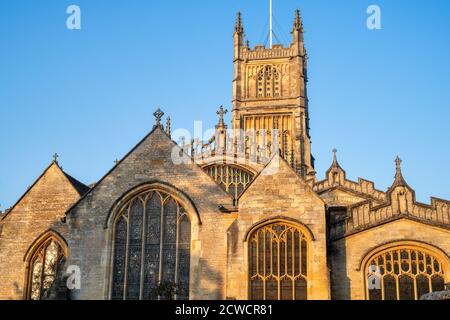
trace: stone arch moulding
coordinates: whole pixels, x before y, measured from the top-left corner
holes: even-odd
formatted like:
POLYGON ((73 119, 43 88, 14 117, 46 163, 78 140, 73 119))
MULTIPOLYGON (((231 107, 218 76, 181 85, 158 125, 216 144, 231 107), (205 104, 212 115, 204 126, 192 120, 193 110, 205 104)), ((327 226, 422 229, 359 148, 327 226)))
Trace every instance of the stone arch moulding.
POLYGON ((171 195, 174 199, 181 203, 186 210, 188 215, 192 222, 194 222, 198 225, 202 224, 201 218, 197 208, 194 203, 189 196, 179 189, 172 185, 168 183, 157 180, 151 180, 153 181, 146 182, 134 187, 127 191, 117 200, 115 202, 111 208, 105 221, 104 229, 110 229, 114 221, 115 217, 119 212, 122 206, 124 206, 129 200, 142 193, 149 190, 161 191, 171 195))
POLYGON ((62 235, 61 235, 56 231, 52 229, 49 229, 36 238, 36 239, 29 247, 27 251, 24 256, 23 260, 25 264, 25 270, 23 297, 24 300, 28 300, 30 293, 30 273, 31 263, 34 256, 44 243, 46 243, 49 239, 53 239, 59 246, 62 249, 64 257, 68 258, 68 246, 67 242, 62 235))
POLYGON ((255 176, 259 173, 259 172, 264 166, 261 165, 256 163, 252 163, 248 160, 242 162, 242 163, 235 161, 237 160, 233 157, 226 156, 224 157, 215 158, 211 159, 208 159, 201 164, 201 168, 204 170, 209 167, 216 165, 226 165, 230 166, 235 167, 244 171, 246 171, 255 176))
POLYGON ((25 262, 29 262, 29 261, 32 257, 34 252, 46 241, 50 238, 52 237, 59 242, 60 245, 63 249, 66 256, 68 255, 68 245, 66 240, 56 231, 52 229, 49 229, 36 238, 36 239, 30 246, 24 256, 23 261, 25 262))
POLYGON ((257 230, 267 225, 278 223, 284 223, 291 224, 305 231, 305 235, 307 236, 309 241, 314 242, 315 240, 314 235, 308 226, 307 226, 301 222, 295 219, 282 216, 275 216, 277 217, 273 217, 262 220, 254 224, 249 228, 244 237, 244 242, 248 242, 249 239, 252 234, 257 230))
MULTIPOLYGON (((373 248, 365 253, 360 261, 356 270, 361 274, 361 281, 363 281, 364 295, 365 299, 369 299, 367 276, 368 265, 372 260, 385 253, 403 249, 410 250, 415 250, 424 254, 432 257, 432 259, 436 259, 440 265, 438 274, 441 274, 444 283, 448 283, 450 280, 450 260, 448 255, 445 251, 434 245, 422 241, 412 240, 400 240, 398 241, 392 241, 373 248)), ((414 294, 417 298, 418 293, 416 291, 416 283, 414 283, 414 294)), ((399 265, 399 270, 403 270, 403 267, 399 265)), ((398 286, 397 289, 397 299, 401 299, 398 296, 398 286)), ((431 290, 431 279, 430 282, 430 288, 427 290, 431 290)), ((408 273, 413 271, 409 269, 408 273)), ((414 277, 413 279, 418 279, 414 277)))
POLYGON ((356 270, 357 271, 361 271, 368 262, 372 258, 379 254, 381 252, 398 247, 405 246, 410 246, 415 247, 431 253, 442 259, 446 264, 449 269, 448 271, 450 272, 450 258, 448 254, 443 250, 434 245, 418 240, 411 240, 402 240, 392 241, 376 246, 365 252, 360 261, 356 270))

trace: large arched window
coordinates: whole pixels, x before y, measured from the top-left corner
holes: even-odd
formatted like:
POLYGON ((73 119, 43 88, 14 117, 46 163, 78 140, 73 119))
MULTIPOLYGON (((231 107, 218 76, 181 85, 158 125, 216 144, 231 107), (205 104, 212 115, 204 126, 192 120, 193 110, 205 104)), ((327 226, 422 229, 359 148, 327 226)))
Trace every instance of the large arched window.
POLYGON ((205 171, 224 189, 229 193, 236 199, 240 196, 253 179, 254 175, 248 171, 235 166, 227 165, 217 164, 205 168, 205 171))
POLYGON ((186 212, 179 202, 168 194, 158 190, 147 190, 128 201, 122 208, 114 221, 114 241, 112 287, 111 299, 124 300, 189 299, 190 254, 191 224, 186 212))
POLYGON ((366 281, 366 295, 369 300, 417 300, 427 293, 438 291, 444 291, 445 285, 444 262, 434 253, 423 248, 410 245, 401 245, 388 249, 384 250, 372 256, 366 264, 364 269, 366 281))
POLYGON ((250 298, 253 300, 307 300, 308 252, 308 241, 305 235, 300 228, 292 224, 284 222, 276 222, 271 224, 267 224, 254 231, 250 236, 248 245, 249 247, 249 282, 250 298))
POLYGON ((27 299, 34 300, 39 300, 48 298, 51 288, 55 281, 58 272, 58 268, 65 257, 66 253, 64 249, 65 248, 65 244, 53 234, 48 234, 40 240, 32 250, 28 259, 27 278, 27 299))

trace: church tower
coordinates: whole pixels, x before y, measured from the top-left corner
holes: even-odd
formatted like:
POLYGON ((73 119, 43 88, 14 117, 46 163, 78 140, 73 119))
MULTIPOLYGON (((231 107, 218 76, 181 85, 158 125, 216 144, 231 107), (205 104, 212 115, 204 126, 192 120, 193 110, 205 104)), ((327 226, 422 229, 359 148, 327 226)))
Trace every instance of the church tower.
POLYGON ((234 31, 234 68, 232 125, 234 130, 241 130, 245 132, 253 132, 258 142, 267 141, 271 142, 275 141, 273 134, 277 132, 277 140, 284 157, 306 179, 312 178, 315 174, 314 169, 314 159, 311 154, 311 145, 309 131, 309 120, 307 90, 307 55, 304 45, 302 20, 299 9, 297 10, 293 27, 293 42, 287 47, 277 43, 270 48, 263 46, 255 46, 252 50, 248 41, 244 42, 244 31, 241 14, 238 15, 234 31), (264 137, 261 136, 264 131, 264 137))

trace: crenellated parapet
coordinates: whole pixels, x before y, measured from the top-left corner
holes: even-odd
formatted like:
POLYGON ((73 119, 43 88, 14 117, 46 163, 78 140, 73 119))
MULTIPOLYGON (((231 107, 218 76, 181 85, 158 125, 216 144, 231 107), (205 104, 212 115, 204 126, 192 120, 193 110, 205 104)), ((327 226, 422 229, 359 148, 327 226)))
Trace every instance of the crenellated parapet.
POLYGON ((296 56, 298 54, 296 48, 292 43, 289 47, 285 47, 281 44, 276 44, 271 48, 267 48, 263 45, 255 46, 253 50, 248 46, 244 47, 240 53, 240 59, 247 60, 245 59, 252 60, 258 60, 278 58, 287 58, 296 56))
POLYGON ((386 202, 376 205, 373 200, 367 200, 348 207, 345 217, 331 224, 330 229, 330 237, 336 239, 377 226, 392 221, 399 219, 409 219, 444 228, 450 230, 450 201, 432 198, 430 206, 416 201, 415 192, 406 182, 402 176, 400 164, 401 160, 397 158, 397 168, 395 180, 393 184, 386 193, 386 202))
POLYGON ((340 165, 336 157, 337 150, 333 150, 334 155, 332 164, 326 173, 325 179, 320 181, 310 181, 311 188, 320 195, 328 192, 334 189, 338 189, 348 193, 354 194, 364 199, 370 199, 379 202, 386 202, 386 193, 375 188, 374 182, 360 178, 359 178, 357 182, 347 179, 345 170, 340 165))

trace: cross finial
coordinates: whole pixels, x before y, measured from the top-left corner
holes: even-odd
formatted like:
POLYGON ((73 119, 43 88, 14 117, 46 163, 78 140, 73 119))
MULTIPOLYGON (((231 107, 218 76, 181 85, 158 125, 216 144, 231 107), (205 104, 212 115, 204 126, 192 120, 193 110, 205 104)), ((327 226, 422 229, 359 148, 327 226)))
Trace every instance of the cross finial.
POLYGON ((337 154, 338 150, 335 148, 332 150, 333 154, 333 165, 334 167, 338 167, 339 166, 337 158, 337 154))
POLYGON ((219 117, 219 126, 223 127, 224 125, 224 115, 228 113, 228 110, 226 109, 222 106, 220 106, 219 110, 216 112, 219 117))
POLYGON ((155 116, 156 125, 155 123, 155 125, 159 127, 163 127, 161 125, 161 120, 164 115, 164 112, 159 108, 158 108, 153 115, 155 116))
POLYGON ((56 163, 58 163, 58 160, 59 156, 56 152, 53 156, 53 161, 56 163))
POLYGON ((396 167, 397 171, 401 171, 401 167, 402 161, 400 157, 398 155, 395 161, 396 163, 396 167))
POLYGON ((407 186, 407 184, 403 178, 401 166, 402 162, 401 158, 398 156, 397 156, 395 161, 396 165, 396 169, 395 180, 393 186, 407 186))

